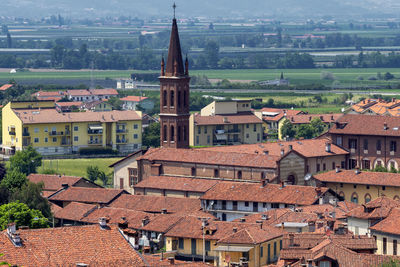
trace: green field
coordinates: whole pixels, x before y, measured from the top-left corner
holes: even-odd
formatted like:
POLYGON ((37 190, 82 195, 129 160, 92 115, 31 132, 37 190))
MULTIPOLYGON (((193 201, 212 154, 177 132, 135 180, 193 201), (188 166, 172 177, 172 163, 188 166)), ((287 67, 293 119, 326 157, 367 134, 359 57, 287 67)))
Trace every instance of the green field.
MULTIPOLYGON (((79 70, 75 71, 48 71, 42 70, 40 71, 24 71, 11 74, 7 72, 0 72, 0 79, 8 79, 6 80, 15 79, 16 81, 21 80, 49 79, 86 79, 90 80, 91 76, 91 71, 84 70, 80 71, 79 70)), ((108 71, 93 71, 93 79, 120 78, 129 78, 131 73, 133 72, 128 70, 124 71, 114 70, 108 71)), ((140 71, 135 71, 136 72, 140 71)))
POLYGON ((91 159, 63 159, 43 160, 42 165, 38 170, 39 173, 43 173, 43 171, 47 169, 51 169, 55 171, 60 174, 63 174, 73 176, 86 177, 86 168, 89 166, 98 166, 100 170, 106 172, 104 173, 109 174, 114 170, 108 166, 122 158, 93 158, 91 159))

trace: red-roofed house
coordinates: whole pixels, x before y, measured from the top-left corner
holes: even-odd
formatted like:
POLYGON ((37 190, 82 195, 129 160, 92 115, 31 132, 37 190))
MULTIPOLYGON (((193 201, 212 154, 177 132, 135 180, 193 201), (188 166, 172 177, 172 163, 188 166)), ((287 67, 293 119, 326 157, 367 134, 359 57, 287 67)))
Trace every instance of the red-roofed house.
POLYGON ((140 107, 147 111, 152 110, 154 107, 154 102, 150 99, 148 97, 140 96, 126 96, 126 97, 119 99, 123 102, 122 107, 125 110, 137 110, 137 106, 140 105, 140 107))
POLYGON ((193 114, 190 116, 189 139, 189 144, 192 146, 211 146, 221 144, 250 144, 262 141, 263 135, 262 120, 251 112, 251 100, 238 100, 236 101, 215 101, 203 108, 199 114, 193 114))
POLYGON ((0 87, 0 91, 5 91, 13 87, 15 85, 13 84, 5 84, 0 87))

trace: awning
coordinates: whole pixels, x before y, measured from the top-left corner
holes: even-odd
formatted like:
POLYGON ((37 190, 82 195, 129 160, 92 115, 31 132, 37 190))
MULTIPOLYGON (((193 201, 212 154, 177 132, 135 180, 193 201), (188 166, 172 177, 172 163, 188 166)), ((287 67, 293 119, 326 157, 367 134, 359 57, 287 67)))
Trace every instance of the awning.
POLYGON ((217 134, 215 135, 217 140, 227 140, 227 135, 225 134, 217 134))
POLYGON ((102 126, 96 125, 92 125, 94 126, 89 126, 89 129, 92 130, 101 130, 104 128, 102 126))
POLYGON ((247 252, 254 248, 252 247, 235 246, 219 246, 214 249, 216 251, 220 251, 237 252, 247 252))

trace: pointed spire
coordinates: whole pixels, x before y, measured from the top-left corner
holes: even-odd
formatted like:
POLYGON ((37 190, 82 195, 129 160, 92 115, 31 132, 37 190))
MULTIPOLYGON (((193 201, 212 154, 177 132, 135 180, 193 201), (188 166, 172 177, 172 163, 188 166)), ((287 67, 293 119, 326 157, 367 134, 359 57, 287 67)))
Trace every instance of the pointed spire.
MULTIPOLYGON (((177 23, 174 15, 170 39, 167 62, 166 67, 165 76, 184 76, 184 68, 181 49, 179 36, 177 23), (176 73, 175 70, 175 61, 177 65, 176 68, 176 73)), ((174 3, 174 14, 175 14, 175 10, 176 6, 174 3)))

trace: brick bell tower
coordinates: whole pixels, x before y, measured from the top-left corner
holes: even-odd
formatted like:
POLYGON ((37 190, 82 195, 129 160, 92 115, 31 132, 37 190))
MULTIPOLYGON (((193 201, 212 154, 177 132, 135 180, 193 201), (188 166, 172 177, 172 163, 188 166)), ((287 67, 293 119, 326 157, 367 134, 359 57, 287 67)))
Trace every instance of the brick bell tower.
POLYGON ((176 5, 174 4, 174 14, 166 67, 163 57, 161 63, 161 74, 159 78, 160 82, 160 126, 161 130, 160 139, 160 143, 161 147, 178 148, 189 148, 189 82, 190 80, 188 67, 188 60, 186 56, 185 65, 183 63, 182 55, 177 24, 175 16, 175 11, 176 5))

